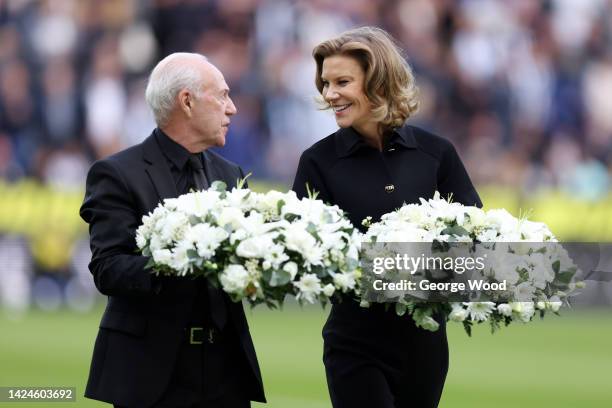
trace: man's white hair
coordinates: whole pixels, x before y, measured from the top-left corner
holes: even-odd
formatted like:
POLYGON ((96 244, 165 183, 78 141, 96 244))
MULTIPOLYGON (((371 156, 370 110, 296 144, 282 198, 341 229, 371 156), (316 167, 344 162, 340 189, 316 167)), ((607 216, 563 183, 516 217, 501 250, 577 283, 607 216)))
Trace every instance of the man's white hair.
POLYGON ((152 71, 149 77, 145 93, 145 98, 148 105, 154 114, 155 120, 158 126, 164 126, 167 122, 168 118, 176 103, 176 97, 181 90, 186 89, 194 93, 197 97, 201 97, 202 74, 195 64, 184 63, 186 59, 198 59, 204 61, 209 61, 206 57, 200 54, 194 53, 173 53, 161 60, 152 71))

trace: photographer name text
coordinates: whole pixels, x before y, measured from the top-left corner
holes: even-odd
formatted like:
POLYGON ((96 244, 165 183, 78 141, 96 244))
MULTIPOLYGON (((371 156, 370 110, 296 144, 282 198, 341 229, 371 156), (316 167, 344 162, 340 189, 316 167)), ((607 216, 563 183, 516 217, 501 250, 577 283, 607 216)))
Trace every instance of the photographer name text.
POLYGON ((455 293, 468 290, 473 291, 507 291, 507 282, 504 280, 500 282, 490 282, 483 280, 468 280, 467 283, 463 282, 432 282, 425 279, 417 282, 406 280, 402 280, 394 282, 388 282, 378 279, 373 281, 372 286, 375 291, 442 291, 455 293))

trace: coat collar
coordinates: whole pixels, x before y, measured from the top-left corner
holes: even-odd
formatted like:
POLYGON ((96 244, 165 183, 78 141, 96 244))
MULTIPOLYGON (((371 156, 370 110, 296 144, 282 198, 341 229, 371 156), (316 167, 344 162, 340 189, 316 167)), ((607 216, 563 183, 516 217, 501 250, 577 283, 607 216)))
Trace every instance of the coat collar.
POLYGON ((155 130, 143 143, 143 158, 146 164, 145 170, 154 186, 160 201, 160 202, 167 198, 177 197, 178 193, 176 186, 166 159, 155 137, 155 130))
MULTIPOLYGON (((167 198, 173 198, 179 196, 176 185, 165 156, 156 137, 157 128, 142 144, 143 148, 143 159, 146 165, 145 169, 158 195, 160 202, 167 198)), ((205 151, 201 153, 204 167, 207 177, 211 183, 216 180, 221 180, 225 182, 229 188, 235 185, 236 181, 227 176, 226 172, 222 172, 213 162, 214 153, 205 151)))
MULTIPOLYGON (((360 149, 364 147, 369 147, 359 133, 351 127, 347 128, 340 128, 335 135, 336 149, 339 157, 346 157, 355 153, 360 149)), ((412 132, 412 128, 407 125, 403 125, 402 127, 394 128, 390 138, 386 145, 396 144, 408 148, 416 148, 417 146, 416 140, 412 132)))

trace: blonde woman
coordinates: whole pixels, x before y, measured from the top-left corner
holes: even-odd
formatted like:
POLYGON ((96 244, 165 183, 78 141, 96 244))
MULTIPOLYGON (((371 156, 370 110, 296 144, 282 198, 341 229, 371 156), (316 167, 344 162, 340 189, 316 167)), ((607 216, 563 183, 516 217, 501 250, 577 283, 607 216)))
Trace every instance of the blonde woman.
MULTIPOLYGON (((299 196, 306 196, 308 187, 319 192, 319 198, 346 211, 354 225, 361 227, 361 221, 369 215, 375 220, 406 203, 418 202, 419 197, 430 198, 437 189, 444 196, 452 195, 454 201, 469 205, 481 205, 480 199, 454 147, 445 139, 404 123, 418 108, 417 90, 411 69, 391 37, 381 28, 364 27, 348 31, 315 47, 313 53, 317 68, 315 82, 326 108, 333 110, 339 129, 302 153, 293 188, 299 196)), ((448 347, 444 322, 437 332, 429 332, 416 327, 410 317, 400 317, 379 303, 364 309, 350 299, 335 303, 323 330, 324 344, 324 359, 329 390, 334 408, 379 408, 436 407, 440 399, 448 367, 448 347)))

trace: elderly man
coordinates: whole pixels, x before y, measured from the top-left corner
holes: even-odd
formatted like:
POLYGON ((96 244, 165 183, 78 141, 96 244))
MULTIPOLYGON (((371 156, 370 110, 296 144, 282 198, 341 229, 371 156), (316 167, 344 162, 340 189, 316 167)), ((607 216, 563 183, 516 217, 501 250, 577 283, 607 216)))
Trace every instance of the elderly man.
POLYGON ((203 279, 156 277, 144 268, 148 259, 135 253, 135 231, 144 215, 151 211, 165 198, 174 197, 194 189, 206 188, 215 180, 223 180, 231 188, 243 174, 241 168, 207 149, 214 146, 223 146, 231 117, 237 110, 229 96, 229 89, 221 72, 199 54, 177 53, 164 58, 152 71, 146 91, 146 100, 153 112, 158 126, 144 142, 95 163, 88 173, 85 198, 79 214, 89 225, 92 258, 90 268, 99 291, 109 297, 97 337, 85 397, 113 403, 117 407, 207 407, 250 407, 250 400, 265 401, 261 376, 248 327, 241 304, 232 303, 222 291, 211 286, 203 279))

